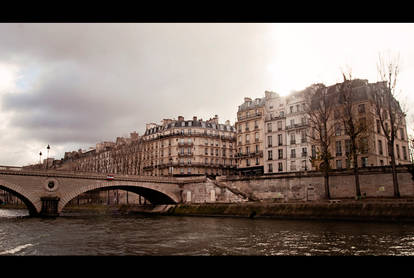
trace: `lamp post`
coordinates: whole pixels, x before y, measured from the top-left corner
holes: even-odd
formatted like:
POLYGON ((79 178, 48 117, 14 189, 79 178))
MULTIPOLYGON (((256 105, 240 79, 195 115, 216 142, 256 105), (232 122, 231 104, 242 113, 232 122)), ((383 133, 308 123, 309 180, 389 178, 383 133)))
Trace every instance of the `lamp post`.
POLYGON ((49 154, 50 146, 48 143, 47 150, 47 160, 46 169, 48 169, 48 162, 49 154))

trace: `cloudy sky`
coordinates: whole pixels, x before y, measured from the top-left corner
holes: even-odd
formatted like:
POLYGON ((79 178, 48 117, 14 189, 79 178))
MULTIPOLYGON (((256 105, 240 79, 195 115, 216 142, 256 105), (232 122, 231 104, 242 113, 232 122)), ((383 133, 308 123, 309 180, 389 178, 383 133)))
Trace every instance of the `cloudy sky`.
MULTIPOLYGON (((46 159, 46 145, 51 144, 50 157, 62 158, 65 151, 85 149, 101 141, 114 141, 117 136, 127 136, 134 131, 143 134, 146 123, 153 122, 159 123, 163 118, 192 117, 207 119, 217 114, 221 123, 228 119, 234 124, 238 105, 242 103, 245 96, 254 98, 264 96, 264 90, 270 90, 286 96, 290 91, 303 89, 313 83, 333 84, 341 81, 341 68, 352 68, 353 76, 374 82, 378 81, 376 64, 379 52, 399 53, 401 65, 399 84, 399 100, 409 107, 414 105, 411 77, 414 73, 414 24, 298 23, 134 23, 0 23, 0 165, 13 165, 20 166, 39 162, 40 150, 46 159)), ((413 109, 409 112, 408 121, 414 122, 413 109)))

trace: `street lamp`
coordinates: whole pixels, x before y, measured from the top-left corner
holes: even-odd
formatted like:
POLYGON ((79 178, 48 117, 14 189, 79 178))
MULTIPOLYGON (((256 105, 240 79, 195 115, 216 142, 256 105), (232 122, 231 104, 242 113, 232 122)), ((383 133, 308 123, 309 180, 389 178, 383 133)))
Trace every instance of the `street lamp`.
POLYGON ((48 162, 49 154, 50 146, 48 143, 47 150, 47 162, 46 169, 48 169, 48 162))
POLYGON ((39 163, 41 166, 41 160, 42 152, 40 150, 39 157, 39 163))

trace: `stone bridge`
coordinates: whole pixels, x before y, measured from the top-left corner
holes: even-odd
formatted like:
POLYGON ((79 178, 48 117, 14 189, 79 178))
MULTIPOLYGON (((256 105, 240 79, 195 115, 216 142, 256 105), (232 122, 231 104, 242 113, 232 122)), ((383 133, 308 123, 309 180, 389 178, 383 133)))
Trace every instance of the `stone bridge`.
POLYGON ((153 204, 174 204, 182 202, 182 193, 184 184, 198 183, 202 183, 206 181, 206 177, 190 177, 186 178, 166 177, 132 176, 134 175, 111 175, 115 178, 112 180, 107 179, 107 174, 88 173, 46 170, 41 171, 27 170, 18 167, 0 166, 0 189, 10 192, 21 199, 27 207, 31 216, 58 216, 68 202, 81 194, 92 190, 101 189, 120 189, 136 193, 144 197, 153 204))

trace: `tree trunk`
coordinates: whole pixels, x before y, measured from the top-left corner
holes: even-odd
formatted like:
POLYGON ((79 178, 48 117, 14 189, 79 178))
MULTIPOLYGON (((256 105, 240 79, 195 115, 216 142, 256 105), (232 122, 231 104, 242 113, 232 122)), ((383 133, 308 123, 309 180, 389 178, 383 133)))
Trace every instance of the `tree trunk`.
POLYGON ((355 152, 353 155, 354 172, 355 180, 356 193, 356 197, 359 198, 361 197, 360 185, 359 180, 359 176, 358 165, 357 156, 355 152))
POLYGON ((325 195, 326 199, 328 199, 329 201, 330 197, 329 182, 329 174, 328 170, 325 170, 324 182, 325 188, 325 195))
POLYGON ((394 197, 399 198, 400 198, 399 186, 395 162, 395 156, 393 146, 395 144, 391 143, 388 147, 390 156, 391 156, 391 164, 393 181, 394 193, 394 197))

